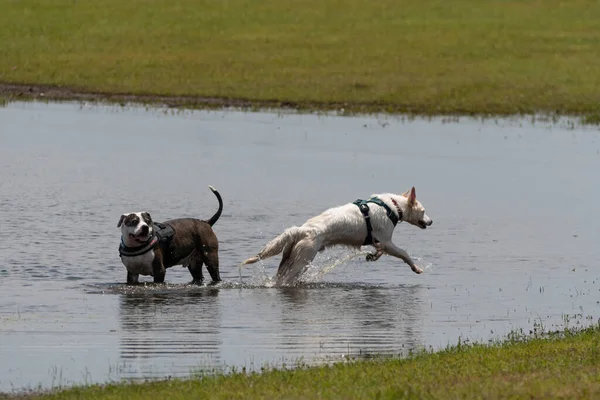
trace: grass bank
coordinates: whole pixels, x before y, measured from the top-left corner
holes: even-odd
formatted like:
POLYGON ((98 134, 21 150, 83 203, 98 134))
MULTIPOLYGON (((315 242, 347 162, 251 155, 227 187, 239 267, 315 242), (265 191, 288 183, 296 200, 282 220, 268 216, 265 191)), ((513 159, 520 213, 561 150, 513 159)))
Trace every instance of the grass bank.
POLYGON ((436 353, 423 353, 404 359, 355 362, 330 366, 268 371, 261 374, 236 374, 187 380, 176 380, 139 384, 123 384, 74 388, 46 395, 24 396, 20 398, 51 399, 209 399, 388 399, 411 398, 452 399, 458 398, 513 399, 543 399, 554 398, 585 399, 600 398, 600 325, 576 331, 566 331, 536 338, 513 337, 503 342, 489 345, 461 344, 436 353))
POLYGON ((248 105, 323 109, 344 107, 354 111, 382 111, 432 115, 439 114, 483 114, 546 113, 600 115, 600 75, 596 71, 600 61, 600 3, 592 1, 526 0, 501 1, 385 0, 374 2, 359 0, 248 1, 158 0, 110 0, 84 1, 0 0, 0 96, 13 97, 77 98, 135 100, 140 94, 142 101, 192 106, 248 105))

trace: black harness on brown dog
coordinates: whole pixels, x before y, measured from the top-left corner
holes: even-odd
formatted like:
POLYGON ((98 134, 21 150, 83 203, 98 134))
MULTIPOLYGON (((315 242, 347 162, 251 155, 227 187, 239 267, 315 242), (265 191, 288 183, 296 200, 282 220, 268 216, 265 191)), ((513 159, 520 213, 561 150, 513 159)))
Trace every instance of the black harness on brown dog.
POLYGON ((387 215, 395 227, 402 218, 402 211, 398 208, 399 217, 395 214, 389 206, 377 197, 374 197, 368 200, 363 200, 359 199, 352 203, 357 205, 364 217, 366 223, 367 229, 367 235, 363 244, 364 245, 372 245, 378 243, 378 240, 371 235, 373 230, 369 214, 369 208, 368 203, 373 203, 382 207, 386 208, 387 215))
POLYGON ((160 242, 169 243, 172 239, 175 233, 173 227, 167 224, 153 222, 153 234, 146 243, 140 246, 133 247, 129 247, 125 245, 123 238, 121 238, 121 242, 119 248, 119 255, 128 257, 137 256, 144 254, 155 248, 160 242))

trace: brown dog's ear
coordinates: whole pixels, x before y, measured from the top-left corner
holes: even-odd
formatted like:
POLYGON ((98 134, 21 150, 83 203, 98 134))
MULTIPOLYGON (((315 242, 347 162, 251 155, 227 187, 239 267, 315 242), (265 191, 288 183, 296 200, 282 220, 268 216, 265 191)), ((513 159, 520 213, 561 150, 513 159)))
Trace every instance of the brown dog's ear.
POLYGON ((120 227, 121 226, 124 219, 128 214, 122 214, 118 222, 117 227, 120 227))
POLYGON ((407 191, 402 194, 403 197, 408 198, 409 194, 410 194, 410 190, 407 191))
POLYGON ((416 201, 416 194, 415 189, 413 186, 408 195, 408 203, 410 204, 414 204, 416 201))
POLYGON ((141 214, 143 219, 144 219, 146 223, 151 224, 152 224, 152 219, 149 213, 147 212, 142 212, 141 214))

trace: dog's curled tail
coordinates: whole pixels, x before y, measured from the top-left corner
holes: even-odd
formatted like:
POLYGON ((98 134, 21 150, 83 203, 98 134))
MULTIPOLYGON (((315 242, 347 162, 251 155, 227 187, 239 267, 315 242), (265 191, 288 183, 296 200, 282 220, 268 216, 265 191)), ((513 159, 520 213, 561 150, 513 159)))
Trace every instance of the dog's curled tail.
POLYGON ((213 226, 218 220, 221 215, 223 208, 223 203, 222 198, 220 194, 213 186, 209 185, 210 190, 211 190, 218 200, 219 206, 217 212, 206 222, 211 226, 213 226))
POLYGON ((292 246, 307 234, 301 227, 292 227, 287 229, 281 234, 269 242, 257 255, 242 262, 242 265, 255 263, 260 260, 274 256, 280 253, 288 246, 292 246))

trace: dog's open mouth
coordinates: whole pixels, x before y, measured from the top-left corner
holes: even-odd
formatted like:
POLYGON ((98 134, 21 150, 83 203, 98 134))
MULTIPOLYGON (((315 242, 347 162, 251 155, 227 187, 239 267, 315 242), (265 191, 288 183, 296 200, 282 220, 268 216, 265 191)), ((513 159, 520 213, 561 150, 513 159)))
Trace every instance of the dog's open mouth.
POLYGON ((428 225, 423 221, 418 221, 418 224, 421 229, 426 229, 428 225))
POLYGON ((129 237, 133 240, 142 244, 147 242, 149 237, 149 235, 143 233, 138 235, 133 234, 129 234, 129 237))

